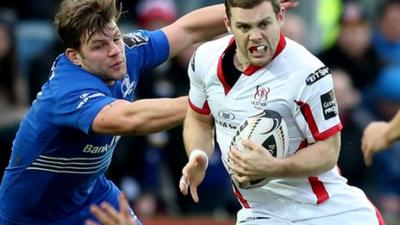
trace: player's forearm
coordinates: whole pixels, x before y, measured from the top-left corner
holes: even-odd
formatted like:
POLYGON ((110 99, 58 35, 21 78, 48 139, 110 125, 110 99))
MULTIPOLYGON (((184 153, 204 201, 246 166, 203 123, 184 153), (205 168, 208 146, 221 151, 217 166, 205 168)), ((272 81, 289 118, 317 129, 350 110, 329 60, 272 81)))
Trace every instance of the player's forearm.
POLYGON ((111 134, 115 135, 136 134, 147 134, 156 132, 177 126, 183 122, 186 113, 188 102, 187 97, 182 97, 178 98, 171 98, 149 99, 139 100, 132 103, 124 100, 117 100, 103 108, 97 115, 92 124, 92 132, 100 134, 111 134))
POLYGON ((205 41, 227 32, 224 23, 225 8, 223 4, 218 4, 220 5, 216 5, 202 8, 189 13, 176 21, 177 24, 187 33, 191 33, 191 42, 194 43, 205 41))
POLYGON ((400 139, 400 111, 398 111, 394 118, 388 123, 389 126, 385 136, 387 137, 389 143, 391 144, 396 141, 400 139))
POLYGON ((184 122, 184 126, 183 135, 184 143, 187 155, 191 155, 190 154, 192 150, 197 149, 204 151, 209 157, 213 154, 214 148, 214 139, 213 126, 211 125, 211 121, 201 121, 193 117, 189 114, 194 113, 189 111, 184 122))
POLYGON ((186 95, 185 97, 175 98, 147 99, 137 101, 132 104, 136 104, 136 106, 129 116, 133 122, 131 127, 128 133, 135 134, 147 134, 157 132, 174 127, 178 125, 182 124, 186 113, 188 102, 186 95))
POLYGON ((300 150, 294 155, 284 159, 277 161, 281 164, 280 169, 277 173, 277 177, 300 177, 317 175, 327 171, 333 168, 337 163, 338 158, 339 154, 340 144, 340 133, 339 133, 325 140, 316 142, 315 144, 310 145, 305 148, 300 150))

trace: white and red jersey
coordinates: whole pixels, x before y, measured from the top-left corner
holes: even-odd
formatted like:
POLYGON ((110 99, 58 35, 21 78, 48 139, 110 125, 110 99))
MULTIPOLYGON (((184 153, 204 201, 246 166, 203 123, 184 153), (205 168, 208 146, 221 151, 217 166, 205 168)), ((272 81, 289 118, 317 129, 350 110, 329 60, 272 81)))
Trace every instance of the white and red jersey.
MULTIPOLYGON (((327 138, 343 129, 338 114, 336 101, 334 95, 332 78, 329 70, 324 64, 301 45, 281 35, 276 52, 272 61, 262 68, 251 66, 244 71, 231 88, 226 79, 226 75, 222 69, 222 58, 227 50, 236 47, 232 34, 218 39, 201 45, 193 56, 188 69, 191 83, 189 97, 191 109, 205 115, 211 114, 215 121, 217 141, 222 151, 222 158, 226 167, 227 155, 235 130, 244 119, 255 114, 260 110, 273 110, 279 113, 287 123, 289 138, 289 155, 295 154, 299 150, 308 145, 327 138)), ((261 187, 249 189, 234 189, 244 208, 256 203, 268 201, 270 197, 269 193, 282 195, 300 202, 317 204, 322 203, 341 190, 346 183, 346 179, 340 175, 337 167, 316 176, 301 178, 290 178, 276 179, 261 187)), ((317 155, 314 160, 319 160, 317 155)))

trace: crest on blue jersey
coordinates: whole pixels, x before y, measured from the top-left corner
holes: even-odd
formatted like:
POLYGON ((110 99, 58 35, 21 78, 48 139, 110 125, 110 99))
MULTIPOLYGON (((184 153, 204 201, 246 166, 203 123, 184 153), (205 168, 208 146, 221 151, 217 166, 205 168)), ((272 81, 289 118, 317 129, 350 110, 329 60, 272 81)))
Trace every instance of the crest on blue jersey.
POLYGON ((131 33, 125 34, 123 38, 123 40, 125 44, 128 48, 131 48, 142 45, 147 44, 149 39, 148 36, 145 35, 144 32, 139 30, 139 31, 131 33))
POLYGON ((127 96, 131 94, 134 90, 136 86, 136 82, 134 81, 131 82, 128 74, 126 74, 123 79, 121 85, 121 92, 123 93, 123 97, 126 99, 127 96))

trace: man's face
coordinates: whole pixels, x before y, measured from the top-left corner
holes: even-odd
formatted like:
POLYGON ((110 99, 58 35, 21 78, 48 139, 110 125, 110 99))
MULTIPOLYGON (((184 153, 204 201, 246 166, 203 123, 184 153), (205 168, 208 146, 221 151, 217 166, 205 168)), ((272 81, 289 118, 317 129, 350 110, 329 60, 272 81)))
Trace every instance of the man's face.
POLYGON ((93 35, 89 41, 85 40, 82 43, 81 50, 77 52, 78 64, 82 66, 82 68, 100 77, 108 84, 113 84, 115 80, 121 79, 127 72, 125 54, 125 50, 121 32, 115 22, 110 22, 103 30, 95 33, 93 35))
POLYGON ((275 52, 280 36, 280 30, 283 25, 284 9, 282 8, 279 14, 275 15, 271 2, 266 1, 251 9, 246 9, 235 7, 231 7, 231 16, 230 20, 226 19, 225 23, 229 31, 233 33, 235 37, 236 43, 238 49, 237 54, 239 61, 242 65, 251 64, 257 66, 263 66, 270 62, 275 52))

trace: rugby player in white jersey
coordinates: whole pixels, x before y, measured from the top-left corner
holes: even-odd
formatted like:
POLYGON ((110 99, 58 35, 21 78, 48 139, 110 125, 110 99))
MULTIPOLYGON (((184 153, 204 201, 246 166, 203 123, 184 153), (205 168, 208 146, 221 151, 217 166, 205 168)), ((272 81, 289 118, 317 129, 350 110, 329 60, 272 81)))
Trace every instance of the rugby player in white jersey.
POLYGON ((281 31, 284 21, 285 10, 280 5, 278 0, 226 0, 226 27, 232 34, 202 45, 193 56, 188 69, 191 83, 189 95, 190 104, 184 124, 184 142, 190 160, 183 169, 183 175, 179 185, 183 194, 190 192, 195 202, 199 201, 197 190, 205 175, 209 157, 214 151, 214 128, 216 132, 216 139, 222 151, 222 159, 233 180, 233 189, 242 206, 237 215, 237 225, 309 225, 313 224, 336 225, 382 225, 384 222, 379 212, 369 201, 361 189, 347 185, 345 178, 341 176, 336 165, 340 147, 340 132, 342 128, 338 115, 331 74, 325 65, 302 46, 284 36, 281 31), (247 140, 242 142, 248 150, 244 153, 231 146, 231 142, 238 126, 244 119, 257 113, 260 110, 272 110, 280 114, 288 126, 289 150, 288 156, 282 159, 273 157, 266 149, 247 140), (236 184, 257 180, 264 177, 273 179, 263 186, 246 189, 238 187, 236 184))

